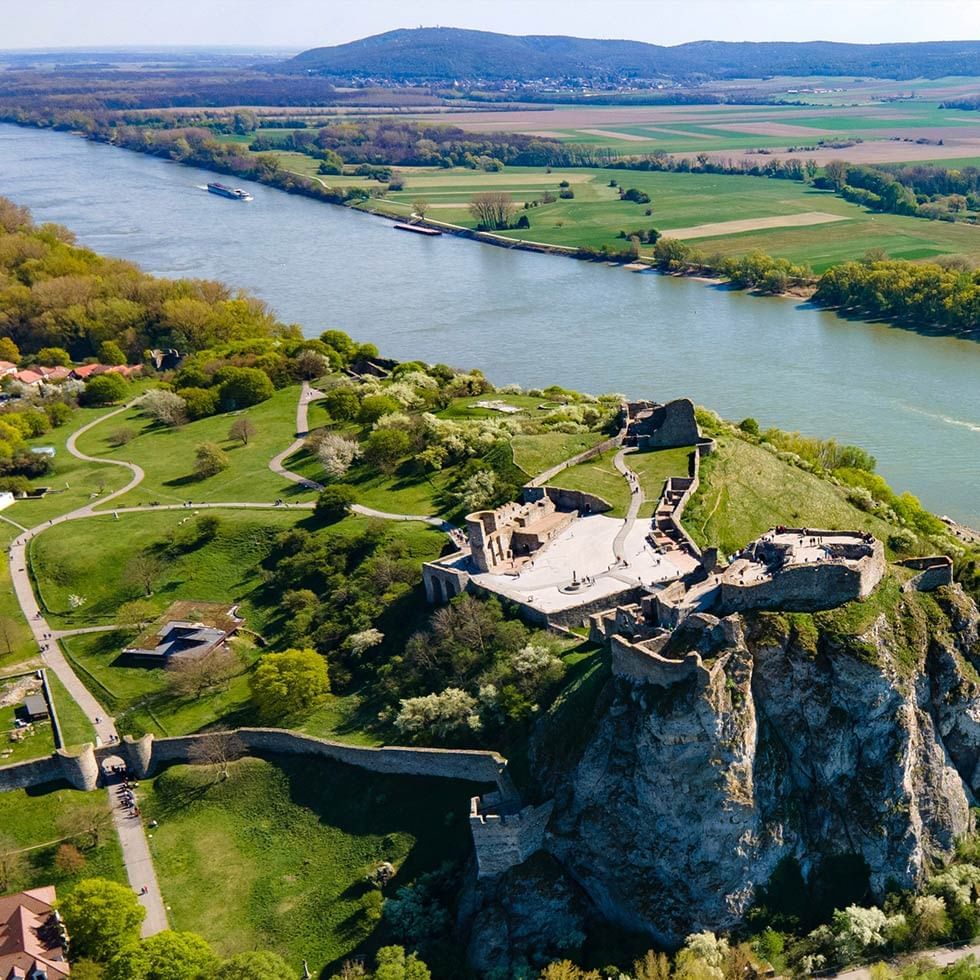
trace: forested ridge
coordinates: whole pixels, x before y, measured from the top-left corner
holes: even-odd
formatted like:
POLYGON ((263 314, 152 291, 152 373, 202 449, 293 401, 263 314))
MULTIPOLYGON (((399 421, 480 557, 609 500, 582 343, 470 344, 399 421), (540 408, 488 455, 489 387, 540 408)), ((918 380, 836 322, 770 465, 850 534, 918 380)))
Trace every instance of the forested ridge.
POLYGON ((980 54, 980 41, 854 44, 821 41, 801 42, 738 42, 698 41, 669 47, 635 41, 586 39, 562 36, 518 36, 442 27, 398 30, 331 47, 311 48, 285 63, 286 68, 344 77, 363 75, 396 80, 507 79, 526 80, 567 76, 593 78, 669 78, 675 80, 766 77, 772 75, 857 75, 901 79, 974 73, 980 54))

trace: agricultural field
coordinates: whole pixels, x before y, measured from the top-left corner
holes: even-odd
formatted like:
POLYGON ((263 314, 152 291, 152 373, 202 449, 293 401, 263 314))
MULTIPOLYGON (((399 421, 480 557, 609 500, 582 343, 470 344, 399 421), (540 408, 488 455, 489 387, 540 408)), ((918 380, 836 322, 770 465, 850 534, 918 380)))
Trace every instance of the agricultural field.
MULTIPOLYGON (((506 193, 529 219, 530 228, 499 232, 504 237, 561 246, 622 249, 628 244, 620 233, 658 231, 661 235, 689 240, 708 255, 741 255, 756 249, 811 266, 816 274, 839 262, 860 257, 868 248, 883 248, 892 258, 921 259, 953 254, 980 260, 980 233, 976 226, 874 212, 801 182, 739 175, 645 172, 576 168, 547 173, 541 168, 512 168, 498 174, 462 169, 403 168, 404 189, 360 205, 365 209, 403 219, 410 215, 418 198, 428 202, 427 219, 472 228, 476 223, 468 208, 474 194, 492 191, 506 193), (611 181, 624 188, 634 188, 651 196, 649 205, 620 200, 618 190, 611 181), (575 198, 558 199, 561 181, 567 181, 575 198), (557 200, 540 204, 547 191, 557 200)), ((642 245, 640 255, 650 257, 652 246, 642 245)))
POLYGON ((177 766, 140 785, 141 806, 147 819, 159 820, 151 845, 156 869, 174 929, 200 931, 223 956, 260 947, 277 951, 298 971, 305 958, 316 976, 362 944, 375 945, 391 939, 380 919, 379 893, 366 879, 385 860, 397 870, 386 897, 448 861, 462 860, 469 848, 466 806, 476 787, 455 781, 374 775, 325 760, 286 758, 273 762, 247 758, 232 764, 228 781, 217 781, 208 769, 177 766))
POLYGON ((430 121, 454 125, 473 132, 513 132, 552 138, 572 143, 609 148, 625 155, 660 151, 678 155, 704 153, 738 157, 762 148, 784 157, 790 147, 817 147, 818 142, 860 138, 866 142, 844 149, 818 148, 808 153, 820 162, 837 157, 859 162, 891 162, 911 160, 939 160, 946 157, 980 155, 980 124, 974 113, 938 108, 941 99, 976 90, 977 81, 946 85, 924 82, 882 83, 884 88, 866 88, 853 92, 806 92, 807 88, 833 89, 841 80, 800 80, 789 87, 797 90, 781 93, 787 101, 805 101, 805 105, 565 106, 561 105, 417 115, 430 121))

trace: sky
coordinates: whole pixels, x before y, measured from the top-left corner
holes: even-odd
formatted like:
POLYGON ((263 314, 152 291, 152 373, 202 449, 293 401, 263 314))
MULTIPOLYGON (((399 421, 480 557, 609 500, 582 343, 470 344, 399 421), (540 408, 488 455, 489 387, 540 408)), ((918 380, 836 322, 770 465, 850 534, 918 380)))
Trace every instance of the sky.
POLYGON ((980 0, 0 0, 0 48, 43 48, 116 46, 233 45, 295 49, 337 44, 400 27, 449 26, 516 34, 565 34, 583 37, 625 38, 672 45, 693 40, 827 40, 865 42, 980 39, 980 0))

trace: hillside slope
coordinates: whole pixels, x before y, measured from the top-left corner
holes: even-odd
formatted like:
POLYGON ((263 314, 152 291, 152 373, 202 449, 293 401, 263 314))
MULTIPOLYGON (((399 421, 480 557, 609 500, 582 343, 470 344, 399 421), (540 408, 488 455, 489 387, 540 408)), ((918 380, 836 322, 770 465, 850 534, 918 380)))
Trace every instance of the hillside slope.
POLYGON ((658 78, 688 80, 773 75, 827 75, 852 74, 897 79, 975 73, 980 59, 980 41, 903 43, 871 45, 830 42, 735 42, 700 41, 669 47, 635 41, 590 39, 561 36, 518 36, 442 27, 395 30, 337 46, 311 48, 285 63, 285 68, 341 76, 363 75, 397 80, 506 79, 527 80, 561 76, 596 78, 658 78))

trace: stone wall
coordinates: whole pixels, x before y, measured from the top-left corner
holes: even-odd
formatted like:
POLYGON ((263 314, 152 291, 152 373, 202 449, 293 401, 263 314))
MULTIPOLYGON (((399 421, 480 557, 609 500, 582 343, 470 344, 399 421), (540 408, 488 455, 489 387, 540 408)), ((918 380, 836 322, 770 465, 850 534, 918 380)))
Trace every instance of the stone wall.
POLYGON ((517 865, 521 864, 542 847, 546 828, 554 806, 554 800, 538 806, 528 806, 515 813, 493 812, 500 801, 493 796, 482 797, 474 797, 471 801, 470 825, 477 861, 478 877, 483 878, 498 875, 517 865))
POLYGON ((98 784, 98 765, 91 745, 85 745, 75 755, 59 748, 47 757, 0 767, 0 792, 37 786, 54 782, 65 781, 75 788, 83 791, 94 790, 98 784))
POLYGON ((546 486, 542 487, 527 485, 522 492, 525 500, 531 502, 541 499, 547 496, 555 506, 557 510, 589 514, 604 513, 612 509, 611 504, 600 496, 579 490, 572 490, 555 486, 546 486))
POLYGON ((696 444, 702 437, 696 420, 694 404, 690 399, 682 398, 654 407, 649 415, 637 419, 630 434, 635 437, 637 446, 641 449, 668 448, 682 447, 696 444))
POLYGON ((917 575, 906 584, 905 588, 911 588, 921 591, 931 591, 942 586, 951 585, 953 581, 953 563, 951 558, 945 555, 905 559, 897 563, 901 566, 920 571, 917 575))
POLYGON ((718 607, 722 615, 757 608, 811 611, 832 608, 868 595, 882 575, 875 576, 872 570, 875 560, 872 556, 854 564, 825 561, 808 565, 795 565, 780 570, 765 581, 745 584, 722 579, 718 607))
POLYGON ((470 580, 470 575, 465 570, 436 561, 423 564, 423 582, 425 589, 427 601, 431 604, 444 604, 457 595, 467 590, 470 580))
POLYGON ((53 754, 44 758, 0 767, 0 792, 28 788, 62 780, 64 775, 58 756, 53 754))
POLYGON ((670 660, 662 656, 654 649, 631 643, 624 637, 614 634, 610 639, 610 647, 612 658, 612 671, 615 676, 625 679, 633 683, 650 684, 666 687, 702 673, 707 678, 707 673, 699 654, 693 651, 686 654, 682 660, 670 660))

